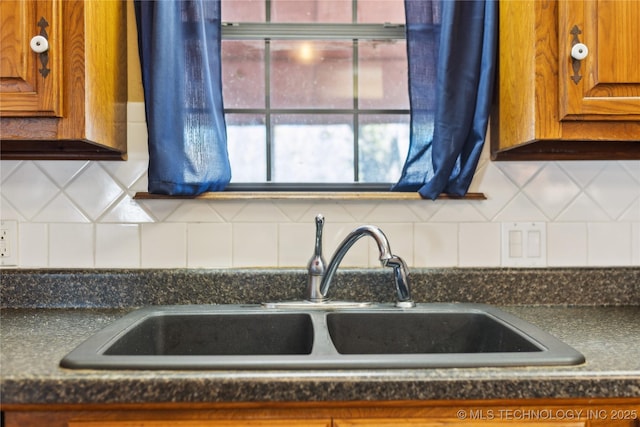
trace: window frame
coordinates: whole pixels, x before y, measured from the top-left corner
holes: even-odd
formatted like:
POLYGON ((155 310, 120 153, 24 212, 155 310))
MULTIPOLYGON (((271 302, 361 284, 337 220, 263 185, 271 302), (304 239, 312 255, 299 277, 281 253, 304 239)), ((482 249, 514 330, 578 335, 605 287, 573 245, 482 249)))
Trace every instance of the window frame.
MULTIPOLYGON (((362 182, 344 183, 288 183, 268 182, 232 183, 222 192, 208 192, 195 196, 172 196, 138 191, 133 198, 137 200, 164 199, 194 199, 208 201, 243 200, 285 200, 346 201, 350 200, 387 201, 425 201, 417 192, 396 192, 390 191, 392 183, 366 183, 362 182)), ((316 28, 315 36, 317 40, 345 39, 372 40, 406 40, 405 24, 343 23, 339 24, 293 23, 245 23, 223 22, 221 30, 223 40, 256 40, 268 38, 272 39, 291 40, 300 39, 300 25, 309 28, 313 26, 331 28, 328 32, 316 28)), ((460 197, 443 194, 438 197, 439 200, 471 200, 480 201, 488 199, 482 192, 469 192, 464 196, 460 197)), ((264 0, 269 7, 270 0, 264 0)))

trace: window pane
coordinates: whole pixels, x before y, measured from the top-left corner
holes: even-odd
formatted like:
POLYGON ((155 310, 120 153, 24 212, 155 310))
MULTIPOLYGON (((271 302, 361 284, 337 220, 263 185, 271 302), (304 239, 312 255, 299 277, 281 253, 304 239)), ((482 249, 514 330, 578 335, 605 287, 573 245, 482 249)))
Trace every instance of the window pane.
POLYGON ((361 23, 396 23, 401 24, 405 22, 404 4, 404 0, 358 0, 357 10, 358 22, 361 23))
POLYGON ((359 108, 364 109, 409 109, 407 68, 406 41, 387 42, 369 41, 359 41, 359 66, 358 75, 359 97, 359 108))
POLYGON ((351 115, 297 115, 276 115, 272 116, 273 124, 273 181, 278 182, 353 182, 353 167, 354 163, 353 144, 353 124, 351 115))
POLYGON ((266 148, 266 129, 264 115, 232 114, 226 114, 228 150, 232 173, 232 182, 265 182, 267 178, 266 167, 267 163, 266 148))
POLYGON ((265 22, 266 18, 266 4, 265 0, 221 0, 221 18, 223 22, 265 22))
POLYGON ((371 182, 389 183, 396 182, 400 177, 403 165, 407 156, 409 144, 409 114, 400 114, 396 115, 360 115, 359 136, 359 182, 371 182))
POLYGON ((352 22, 352 4, 351 0, 271 0, 272 8, 272 13, 271 18, 273 22, 288 22, 343 23, 352 22))
POLYGON ((223 40, 221 49, 222 60, 223 99, 226 108, 265 108, 265 94, 264 57, 265 43, 261 41, 241 41, 223 40))
POLYGON ((350 23, 355 15, 358 23, 404 23, 404 0, 222 0, 222 21, 247 23, 233 29, 222 45, 223 84, 225 108, 230 112, 226 115, 229 152, 232 168, 232 182, 330 183, 349 182, 391 183, 398 180, 407 154, 409 143, 409 111, 406 48, 406 41, 358 40, 318 40, 313 36, 306 39, 302 25, 298 40, 271 38, 266 33, 262 40, 260 34, 250 40, 232 40, 240 28, 253 35, 251 22, 297 23, 301 24, 350 23), (403 110, 394 114, 388 110, 403 110))
POLYGON ((271 41, 271 108, 353 108, 353 65, 352 61, 353 51, 351 42, 333 41, 271 41))

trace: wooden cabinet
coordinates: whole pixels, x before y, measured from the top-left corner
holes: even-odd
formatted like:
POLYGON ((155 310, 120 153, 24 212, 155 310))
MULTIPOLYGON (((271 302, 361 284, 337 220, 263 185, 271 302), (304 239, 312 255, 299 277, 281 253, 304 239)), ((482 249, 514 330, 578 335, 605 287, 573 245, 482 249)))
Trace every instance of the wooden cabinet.
POLYGON ((126 113, 127 91, 126 52, 126 4, 123 0, 104 1, 60 0, 1 0, 0 5, 0 131, 2 159, 122 159, 126 154, 126 113), (49 47, 44 53, 34 52, 29 43, 35 35, 47 38, 49 47))
POLYGON ((640 68, 636 59, 640 56, 640 1, 592 0, 524 0, 500 2, 499 73, 495 107, 491 127, 491 145, 492 157, 497 160, 609 159, 640 159, 640 68), (588 47, 588 54, 583 60, 577 60, 571 57, 572 48, 579 42, 588 47))
POLYGON ((128 405, 117 407, 105 405, 93 405, 89 407, 63 405, 59 408, 51 407, 34 408, 30 411, 9 408, 5 414, 5 427, 134 427, 333 427, 494 427, 508 425, 528 427, 640 427, 640 398, 628 399, 555 399, 476 401, 327 402, 289 403, 190 404, 128 405))
POLYGON ((67 427, 332 427, 331 419, 319 420, 308 420, 304 419, 292 420, 279 419, 269 420, 254 420, 246 419, 244 420, 224 420, 220 421, 204 420, 174 420, 162 421, 156 420, 112 421, 70 421, 67 427))
MULTIPOLYGON (((407 419, 403 420, 391 419, 384 419, 380 420, 337 420, 332 427, 461 427, 465 426, 470 427, 497 427, 504 426, 505 421, 464 421, 448 419, 433 420, 427 419, 407 419)), ((521 421, 516 424, 522 427, 585 427, 584 421, 562 422, 527 421, 523 422, 521 421)))

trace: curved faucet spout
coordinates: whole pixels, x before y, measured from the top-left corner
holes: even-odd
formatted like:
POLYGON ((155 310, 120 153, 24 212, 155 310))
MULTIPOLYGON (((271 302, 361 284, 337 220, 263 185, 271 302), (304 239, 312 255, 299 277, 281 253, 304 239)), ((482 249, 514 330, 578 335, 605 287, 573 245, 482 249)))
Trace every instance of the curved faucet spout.
POLYGON ((379 251, 379 259, 382 265, 386 267, 392 267, 394 270, 394 277, 398 301, 397 305, 403 307, 410 307, 415 305, 411 299, 408 280, 408 270, 403 260, 399 257, 392 254, 389 243, 387 238, 380 228, 368 225, 363 225, 354 230, 341 242, 328 265, 320 285, 319 294, 311 301, 318 302, 326 300, 327 293, 332 282, 335 273, 340 263, 346 254, 356 241, 365 236, 371 236, 375 241, 379 251))

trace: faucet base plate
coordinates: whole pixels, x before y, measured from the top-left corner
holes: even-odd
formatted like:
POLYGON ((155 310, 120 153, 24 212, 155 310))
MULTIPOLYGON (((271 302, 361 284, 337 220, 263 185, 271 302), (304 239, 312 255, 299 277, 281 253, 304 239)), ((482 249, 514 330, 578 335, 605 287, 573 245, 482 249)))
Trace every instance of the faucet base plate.
POLYGON ((270 302, 262 303, 262 306, 266 308, 276 309, 280 308, 293 309, 312 309, 325 310, 351 308, 360 308, 373 306, 371 302, 340 301, 327 300, 319 302, 315 302, 307 300, 302 300, 298 301, 290 301, 270 302))

